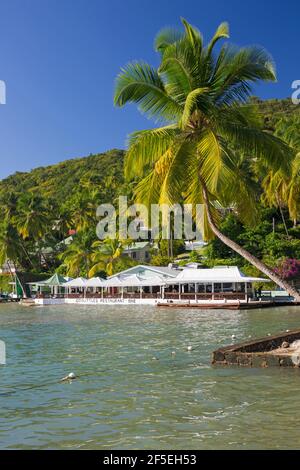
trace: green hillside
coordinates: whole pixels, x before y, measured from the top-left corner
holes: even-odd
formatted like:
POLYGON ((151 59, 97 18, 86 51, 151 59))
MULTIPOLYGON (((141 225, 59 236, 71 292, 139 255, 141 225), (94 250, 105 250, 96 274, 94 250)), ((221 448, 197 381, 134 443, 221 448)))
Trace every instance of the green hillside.
MULTIPOLYGON (((115 149, 99 154, 67 160, 57 164, 45 167, 40 167, 28 172, 18 172, 0 181, 0 208, 2 215, 0 226, 0 265, 4 264, 7 259, 12 260, 22 271, 39 272, 52 272, 58 269, 62 273, 87 275, 87 266, 92 264, 95 251, 94 244, 97 240, 95 228, 97 224, 96 209, 100 203, 112 203, 116 205, 116 198, 120 195, 126 195, 131 200, 136 182, 127 183, 124 178, 124 150, 115 149), (70 233, 77 235, 69 249, 63 242, 70 233), (70 258, 76 269, 67 265, 70 258)), ((247 164, 247 173, 256 189, 259 217, 255 228, 250 229, 228 215, 224 218, 222 228, 232 239, 241 244, 251 252, 255 249, 257 255, 271 264, 277 260, 287 257, 300 258, 299 215, 290 217, 286 201, 282 201, 281 208, 273 201, 265 199, 261 171, 256 172, 250 161, 247 164)), ((300 107, 293 105, 290 99, 263 101, 253 98, 264 121, 266 129, 277 132, 282 123, 285 127, 292 124, 296 130, 297 138, 298 115, 300 107), (278 123, 284 117, 284 122, 278 123)), ((230 263, 240 264, 244 262, 217 240, 209 244, 205 259, 207 263, 215 264, 230 263)), ((156 264, 167 264, 166 255, 161 247, 159 255, 155 259, 156 264)), ((298 194, 295 187, 295 203, 298 207, 298 194)), ((295 140, 295 149, 300 145, 295 140)))
POLYGON ((275 130, 276 123, 282 118, 287 118, 291 117, 298 112, 300 115, 300 105, 296 105, 292 102, 291 98, 282 99, 278 99, 262 100, 253 96, 252 102, 256 104, 258 107, 259 112, 267 128, 273 131, 275 130))
MULTIPOLYGON (((0 181, 0 194, 9 191, 20 192, 29 191, 37 192, 44 197, 53 199, 59 203, 68 199, 78 191, 78 186, 81 186, 88 181, 93 185, 97 185, 101 186, 105 195, 106 189, 111 197, 121 193, 119 192, 124 189, 123 164, 125 152, 124 150, 113 149, 104 153, 78 158, 67 160, 57 164, 44 167, 39 167, 29 172, 18 172, 0 181)), ((300 106, 295 106, 292 102, 290 98, 284 99, 261 100, 253 96, 252 101, 258 106, 258 110, 268 128, 274 130, 276 124, 282 117, 289 117, 296 113, 300 113, 300 106)))
POLYGON ((124 151, 115 149, 104 153, 78 158, 67 160, 57 164, 44 167, 40 167, 28 172, 18 172, 0 181, 0 195, 12 191, 17 193, 32 192, 36 192, 44 198, 51 200, 59 205, 69 199, 78 192, 79 187, 88 183, 92 186, 96 186, 102 190, 103 196, 111 196, 123 189, 124 180, 123 173, 123 169, 124 151))

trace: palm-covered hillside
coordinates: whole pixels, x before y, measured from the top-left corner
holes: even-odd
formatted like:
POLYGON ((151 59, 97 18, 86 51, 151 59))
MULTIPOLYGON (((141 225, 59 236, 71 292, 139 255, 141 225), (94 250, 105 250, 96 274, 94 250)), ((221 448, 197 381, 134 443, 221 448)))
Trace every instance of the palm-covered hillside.
MULTIPOLYGON (((137 179, 132 184, 124 181, 124 150, 111 150, 106 153, 68 160, 55 165, 37 168, 29 172, 16 173, 0 181, 0 206, 2 217, 0 224, 0 260, 2 264, 8 258, 23 270, 39 272, 45 271, 50 273, 57 269, 63 273, 86 275, 96 265, 104 270, 114 261, 114 272, 131 263, 128 259, 117 260, 116 254, 120 255, 122 248, 119 243, 117 249, 104 245, 102 251, 97 244, 95 229, 96 224, 95 207, 102 202, 112 202, 120 195, 127 195, 131 198, 137 179), (62 242, 72 229, 78 231, 73 242, 67 246, 62 242)), ((257 182, 260 220, 254 228, 247 227, 237 220, 233 213, 226 214, 221 227, 226 234, 270 264, 275 264, 285 258, 300 258, 300 236, 298 225, 289 214, 287 200, 282 200, 280 209, 275 201, 267 200, 263 195, 262 180, 257 182)), ((273 121, 275 132, 281 132, 295 123, 299 112, 299 107, 293 106, 286 100, 259 101, 255 99, 266 122, 273 121)), ((251 271, 242 258, 237 257, 224 245, 216 239, 210 242, 203 257, 193 253, 192 258, 207 265, 236 263, 251 271)), ((160 250, 152 259, 157 263, 166 263, 170 261, 166 244, 162 242, 160 250)), ((294 191, 299 187, 296 177, 294 191)), ((174 243, 174 257, 178 251, 174 243)), ((293 136, 300 133, 294 131, 293 136)), ((294 199, 299 197, 294 193, 294 199)))

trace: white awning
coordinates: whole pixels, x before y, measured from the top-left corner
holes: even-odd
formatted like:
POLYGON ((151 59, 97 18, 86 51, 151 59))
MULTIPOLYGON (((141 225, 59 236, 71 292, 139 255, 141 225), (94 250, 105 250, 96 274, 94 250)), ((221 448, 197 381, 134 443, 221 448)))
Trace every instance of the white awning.
POLYGON ((116 277, 103 281, 103 287, 137 287, 156 286, 165 285, 165 279, 159 276, 144 277, 134 274, 132 275, 116 277))
POLYGON ((85 287, 102 287, 105 280, 98 277, 94 277, 89 279, 86 281, 85 287))
POLYGON ((82 277, 77 277, 79 278, 73 279, 71 281, 64 283, 64 287, 86 287, 86 284, 88 280, 82 277))
POLYGON ((119 277, 116 276, 110 279, 104 280, 102 285, 104 286, 102 287, 117 287, 122 285, 121 281, 120 281, 119 277))
POLYGON ((234 283, 239 282, 243 283, 260 282, 270 282, 270 280, 262 278, 254 277, 249 277, 240 272, 239 268, 235 266, 228 267, 217 267, 210 269, 197 269, 185 268, 179 273, 175 279, 169 279, 165 282, 168 284, 179 284, 198 283, 202 284, 209 283, 234 283))

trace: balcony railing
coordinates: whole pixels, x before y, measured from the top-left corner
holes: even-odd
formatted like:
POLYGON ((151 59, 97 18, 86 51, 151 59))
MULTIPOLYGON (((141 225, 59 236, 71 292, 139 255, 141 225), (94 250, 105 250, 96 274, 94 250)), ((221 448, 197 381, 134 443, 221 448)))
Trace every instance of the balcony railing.
POLYGON ((37 298, 71 298, 89 298, 122 299, 154 299, 179 300, 186 301, 195 300, 245 300, 246 294, 242 292, 229 292, 207 293, 183 293, 179 294, 178 292, 165 292, 163 297, 159 292, 155 293, 142 293, 136 292, 128 293, 130 292, 118 293, 95 293, 87 292, 86 294, 80 293, 58 294, 41 293, 37 294, 37 298))

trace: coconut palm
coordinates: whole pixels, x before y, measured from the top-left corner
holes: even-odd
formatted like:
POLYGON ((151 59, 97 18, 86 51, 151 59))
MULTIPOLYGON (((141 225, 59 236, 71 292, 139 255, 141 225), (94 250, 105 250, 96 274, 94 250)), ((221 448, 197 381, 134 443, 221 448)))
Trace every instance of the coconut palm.
POLYGON ((38 194, 32 193, 25 193, 19 198, 17 206, 16 225, 19 233, 22 237, 24 239, 30 238, 37 241, 43 237, 49 228, 49 213, 47 208, 44 204, 43 199, 38 194))
POLYGON ((219 40, 229 37, 228 24, 221 23, 211 41, 205 46, 200 32, 183 19, 184 33, 165 29, 156 36, 155 46, 162 59, 157 69, 144 62, 132 62, 122 69, 116 81, 114 104, 121 107, 130 102, 136 103, 141 111, 149 117, 161 122, 161 127, 135 132, 129 138, 125 167, 126 178, 143 177, 135 192, 137 202, 149 204, 158 202, 172 204, 182 200, 187 203, 203 205, 204 209, 198 224, 201 228, 204 239, 208 240, 215 236, 300 301, 299 293, 271 269, 221 232, 218 226, 219 214, 217 207, 234 207, 237 214, 244 223, 256 223, 256 203, 254 195, 237 163, 243 155, 264 161, 267 166, 276 170, 289 171, 292 152, 289 146, 278 138, 262 129, 256 112, 249 102, 251 84, 261 81, 275 81, 275 73, 271 58, 263 48, 255 47, 237 48, 228 44, 223 45, 217 55, 214 49, 219 40))
POLYGON ((79 194, 77 192, 69 202, 71 205, 71 214, 73 227, 75 227, 78 232, 86 230, 96 224, 96 210, 99 203, 99 193, 96 187, 90 187, 90 188, 85 185, 79 194))
POLYGON ((294 221, 295 226, 300 214, 300 135, 299 131, 300 127, 300 114, 296 114, 290 118, 285 118, 281 119, 276 127, 276 134, 285 140, 289 145, 295 149, 295 155, 292 164, 292 169, 290 177, 286 179, 285 175, 282 175, 282 184, 284 193, 283 196, 289 211, 290 216, 294 221))
POLYGON ((60 256, 66 268, 66 272, 69 276, 76 277, 82 275, 87 276, 88 273, 91 267, 93 250, 92 247, 92 237, 89 231, 83 232, 78 232, 74 238, 74 240, 60 256))
MULTIPOLYGON (((40 267, 43 264, 47 265, 47 261, 42 253, 41 244, 43 238, 51 226, 51 219, 49 215, 49 210, 45 205, 43 199, 38 194, 29 192, 30 193, 25 193, 18 199, 17 208, 17 212, 14 218, 14 222, 19 234, 23 240, 31 240, 35 242, 34 252, 38 253, 40 267), (43 263, 41 262, 43 257, 43 263)), ((30 258, 27 252, 28 260, 30 258)), ((22 244, 22 245, 25 250, 24 244, 22 244)))
POLYGON ((286 232, 288 234, 286 223, 283 214, 282 207, 287 207, 291 218, 296 226, 300 208, 300 137, 299 133, 300 123, 300 116, 296 114, 294 116, 280 119, 276 126, 276 135, 288 143, 294 150, 294 157, 292 161, 290 174, 286 174, 280 169, 276 171, 258 165, 260 173, 265 173, 262 183, 264 191, 263 200, 271 206, 278 207, 281 213, 286 232))
POLYGON ((0 227, 0 266, 1 266, 10 260, 13 264, 14 263, 18 264, 20 258, 21 250, 20 241, 16 230, 9 221, 7 217, 1 222, 0 227))
MULTIPOLYGON (((89 276, 91 277, 95 275, 100 271, 106 271, 107 275, 112 275, 114 272, 114 266, 120 258, 124 249, 124 242, 118 239, 107 239, 103 241, 95 241, 92 246, 94 248, 94 252, 91 257, 93 265, 89 272, 89 276)), ((128 240, 126 243, 128 244, 128 240)))
POLYGON ((15 215, 17 206, 18 196, 14 191, 10 190, 3 192, 0 196, 0 204, 4 218, 11 218, 15 215))

